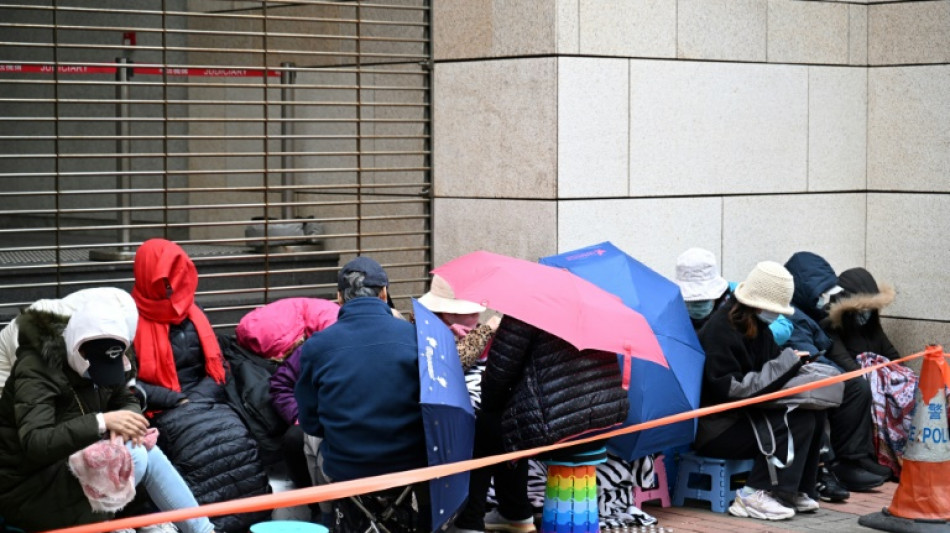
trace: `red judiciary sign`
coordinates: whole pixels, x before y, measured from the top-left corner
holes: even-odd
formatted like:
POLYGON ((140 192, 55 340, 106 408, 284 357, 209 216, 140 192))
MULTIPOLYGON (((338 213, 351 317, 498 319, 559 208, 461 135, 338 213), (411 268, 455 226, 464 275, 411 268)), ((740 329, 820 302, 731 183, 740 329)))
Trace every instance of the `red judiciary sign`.
POLYGON ((103 66, 68 66, 64 65, 56 67, 49 65, 11 64, 0 64, 0 73, 6 72, 21 73, 52 73, 55 71, 62 74, 112 74, 116 72, 117 67, 103 66))
MULTIPOLYGON (((230 78, 253 77, 280 77, 280 71, 259 69, 223 68, 176 68, 154 67, 131 67, 133 74, 146 75, 194 77, 219 77, 230 78)), ((32 73, 51 74, 55 72, 61 74, 113 74, 121 67, 111 66, 97 66, 63 65, 55 67, 51 65, 9 64, 0 64, 0 73, 32 73)))

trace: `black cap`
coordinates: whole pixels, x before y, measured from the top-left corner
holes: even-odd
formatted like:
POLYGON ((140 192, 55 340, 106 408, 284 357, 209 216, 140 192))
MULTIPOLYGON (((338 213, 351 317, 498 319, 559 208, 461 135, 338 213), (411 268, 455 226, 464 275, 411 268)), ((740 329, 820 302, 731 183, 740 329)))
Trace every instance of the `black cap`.
POLYGON ((389 283, 387 274, 381 265, 376 261, 368 257, 363 256, 359 256, 348 262, 340 271, 338 275, 338 290, 342 292, 349 287, 346 277, 349 273, 359 272, 364 274, 363 286, 379 288, 387 287, 389 283))
POLYGON ((80 351, 90 364, 88 371, 93 382, 101 386, 116 386, 125 383, 125 372, 123 355, 127 347, 122 340, 113 338, 101 338, 87 341, 80 346, 80 351))

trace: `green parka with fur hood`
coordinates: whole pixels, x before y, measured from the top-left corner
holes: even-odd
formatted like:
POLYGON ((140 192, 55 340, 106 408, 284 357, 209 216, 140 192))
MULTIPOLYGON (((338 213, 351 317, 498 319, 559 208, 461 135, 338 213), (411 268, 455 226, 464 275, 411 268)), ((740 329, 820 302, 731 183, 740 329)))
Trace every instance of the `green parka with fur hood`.
MULTIPOLYGON (((112 514, 94 513, 77 480, 67 466, 67 457, 102 438, 95 413, 124 409, 141 412, 138 402, 126 386, 98 387, 89 379, 80 375, 70 364, 64 332, 68 321, 66 317, 46 312, 27 310, 16 319, 20 331, 17 360, 0 398, 0 514, 9 524, 32 531, 56 528, 110 519, 112 514)), ((71 349, 76 350, 81 341, 96 337, 96 331, 86 331, 71 349)), ((100 331, 99 336, 113 336, 100 331)))

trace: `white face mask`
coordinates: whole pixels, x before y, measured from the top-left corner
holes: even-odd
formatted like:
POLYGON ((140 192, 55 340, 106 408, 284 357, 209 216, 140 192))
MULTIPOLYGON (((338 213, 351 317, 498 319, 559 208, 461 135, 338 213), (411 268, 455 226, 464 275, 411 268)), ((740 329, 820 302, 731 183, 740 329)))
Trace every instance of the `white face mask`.
POLYGON ((863 310, 856 313, 856 318, 855 316, 856 323, 860 326, 864 326, 870 319, 872 315, 872 310, 863 310))
POLYGON ((825 309, 831 302, 831 297, 843 291, 841 287, 836 285, 827 291, 821 294, 818 299, 817 304, 817 309, 825 309))
POLYGON ((770 324, 777 320, 780 315, 779 313, 770 312, 763 310, 758 313, 757 312, 757 316, 763 323, 770 324))

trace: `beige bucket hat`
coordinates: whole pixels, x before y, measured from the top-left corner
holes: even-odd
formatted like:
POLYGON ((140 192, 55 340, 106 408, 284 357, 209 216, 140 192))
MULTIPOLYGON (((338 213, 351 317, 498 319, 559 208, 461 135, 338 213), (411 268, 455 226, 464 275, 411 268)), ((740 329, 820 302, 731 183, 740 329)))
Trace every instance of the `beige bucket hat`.
POLYGON ((429 292, 420 297, 418 301, 429 310, 436 313, 465 314, 481 313, 486 309, 484 306, 467 300, 456 299, 454 292, 446 280, 437 274, 433 276, 429 292))

